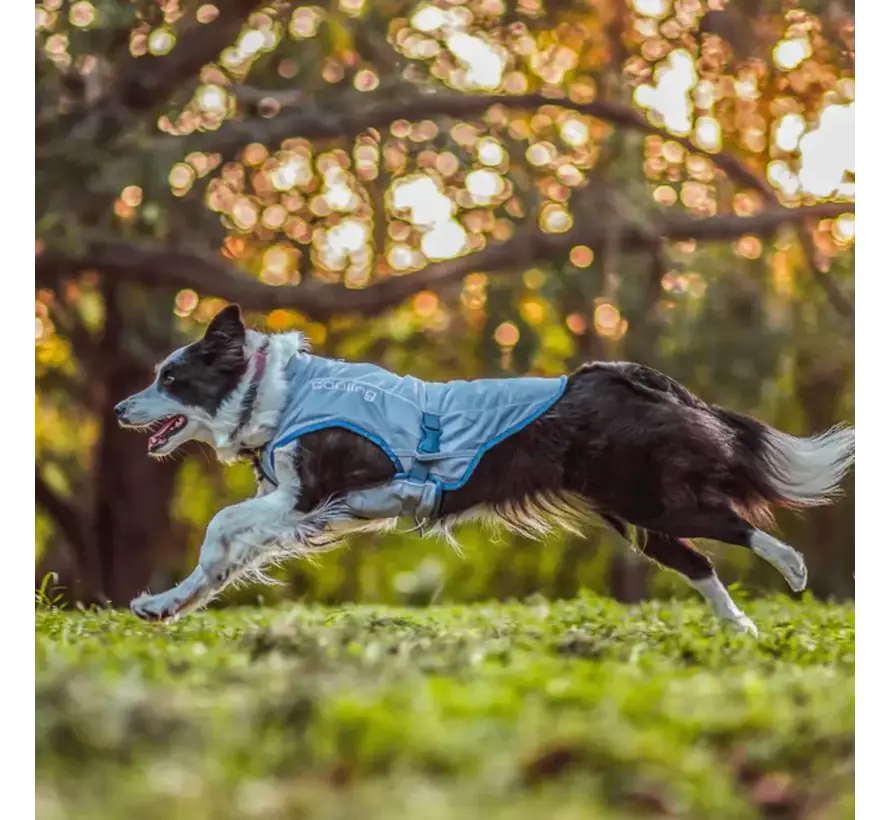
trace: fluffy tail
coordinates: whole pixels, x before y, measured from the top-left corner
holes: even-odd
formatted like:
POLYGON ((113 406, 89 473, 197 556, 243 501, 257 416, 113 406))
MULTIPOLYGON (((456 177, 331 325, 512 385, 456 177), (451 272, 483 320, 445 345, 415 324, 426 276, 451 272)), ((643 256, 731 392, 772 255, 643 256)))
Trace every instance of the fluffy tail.
POLYGON ((795 437, 772 429, 768 430, 762 456, 770 482, 778 496, 777 503, 791 507, 810 507, 828 504, 841 493, 840 485, 844 477, 853 464, 855 456, 855 431, 853 427, 837 426, 821 434, 809 437, 795 437))
POLYGON ((796 437, 776 430, 749 417, 719 408, 711 408, 721 420, 730 426, 735 434, 734 453, 734 497, 745 507, 759 516, 767 505, 774 504, 781 507, 797 509, 829 504, 841 494, 841 483, 855 460, 855 428, 840 425, 818 435, 807 437, 796 437))

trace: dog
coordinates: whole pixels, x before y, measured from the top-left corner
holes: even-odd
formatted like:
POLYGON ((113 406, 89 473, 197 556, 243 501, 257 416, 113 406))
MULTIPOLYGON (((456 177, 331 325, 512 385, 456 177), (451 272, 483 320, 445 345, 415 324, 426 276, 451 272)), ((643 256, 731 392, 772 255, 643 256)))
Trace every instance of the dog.
POLYGON ((681 574, 709 603, 717 616, 739 630, 756 635, 756 627, 734 602, 708 559, 689 539, 706 538, 747 548, 776 568, 795 592, 805 588, 808 570, 800 553, 766 532, 773 506, 798 509, 831 503, 854 460, 855 429, 841 425, 814 437, 793 437, 742 414, 703 402, 674 380, 647 366, 624 362, 594 362, 558 379, 487 379, 433 384, 395 375, 379 367, 313 356, 301 333, 265 334, 245 327, 237 304, 218 312, 201 340, 175 351, 157 367, 154 383, 114 407, 121 426, 149 431, 148 455, 163 459, 190 439, 210 444, 224 463, 250 458, 257 478, 257 495, 219 511, 209 523, 195 570, 172 590, 136 598, 130 606, 141 619, 168 620, 205 605, 231 583, 262 574, 263 566, 333 548, 352 532, 393 529, 400 517, 413 516, 419 530, 453 540, 452 527, 465 520, 494 521, 536 538, 555 526, 575 531, 590 519, 607 523, 656 563, 681 574))

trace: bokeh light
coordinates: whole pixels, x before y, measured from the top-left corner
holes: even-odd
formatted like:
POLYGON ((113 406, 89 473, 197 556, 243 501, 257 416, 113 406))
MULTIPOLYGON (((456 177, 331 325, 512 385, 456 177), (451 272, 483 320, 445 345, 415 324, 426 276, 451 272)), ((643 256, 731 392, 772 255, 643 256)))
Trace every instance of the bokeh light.
MULTIPOLYGON (((599 74, 613 57, 597 21, 580 18, 554 25, 545 22, 546 3, 523 1, 507 25, 503 3, 434 2, 409 7, 385 23, 382 39, 405 60, 397 82, 411 84, 425 75, 451 92, 512 94, 536 91, 554 100, 527 110, 498 105, 468 116, 413 118, 408 108, 402 117, 333 142, 295 138, 267 142, 259 135, 233 156, 190 149, 164 167, 170 195, 188 202, 197 194, 220 219, 225 256, 269 285, 292 284, 307 276, 356 288, 511 240, 528 224, 567 242, 560 255, 574 275, 593 266, 594 248, 581 243, 577 198, 603 163, 612 162, 613 124, 560 106, 560 98, 589 103, 608 95, 599 74)), ((825 41, 817 19, 800 11, 782 17, 759 61, 742 59, 718 30, 691 39, 707 9, 695 1, 630 0, 623 48, 628 52, 620 74, 641 113, 657 132, 642 136, 642 171, 651 206, 704 217, 730 212, 747 218, 770 206, 764 197, 748 190, 728 190, 718 153, 728 151, 766 179, 783 205, 798 206, 822 198, 854 198, 854 77, 825 60, 825 41)), ((359 34, 371 6, 364 0, 340 0, 334 10, 318 5, 300 6, 278 18, 265 8, 251 15, 218 62, 203 66, 183 107, 162 113, 156 124, 165 134, 183 137, 207 135, 247 115, 271 122, 292 112, 300 93, 321 110, 339 93, 372 105, 393 98, 392 73, 359 34), (249 110, 237 100, 253 69, 270 71, 274 82, 254 84, 249 110), (298 40, 302 52, 276 51, 267 69, 259 58, 298 40), (317 90, 304 91, 310 74, 321 83, 317 90)), ((69 34, 58 28, 59 12, 80 29, 102 23, 93 3, 51 0, 35 9, 46 55, 61 69, 73 65, 69 34)), ((122 181, 112 207, 116 226, 161 229, 165 207, 156 191, 135 177, 122 181)), ((152 23, 132 30, 129 45, 132 54, 163 56, 175 48, 182 8, 171 2, 152 23)), ((608 282, 609 299, 592 310, 570 312, 564 329, 577 336, 592 330, 604 338, 621 340, 625 318, 608 282)), ((821 226, 817 242, 828 258, 855 241, 855 223, 852 214, 821 226)), ((426 327, 443 327, 453 312, 425 295, 412 303, 426 327)), ((461 288, 460 309, 484 316, 488 295, 486 282, 461 288)), ((732 242, 732 252, 746 259, 770 258, 771 244, 751 235, 732 242)), ((543 322, 542 302, 524 297, 514 306, 531 327, 543 322)), ((521 274, 526 291, 540 291, 549 275, 533 266, 521 274)), ((692 294, 697 279, 663 276, 672 294, 692 294)), ((199 26, 215 20, 220 9, 208 2, 192 12, 199 26)), ((86 77, 99 64, 95 55, 81 55, 75 65, 86 77)), ((676 243, 677 255, 691 258, 700 247, 693 241, 676 243)))

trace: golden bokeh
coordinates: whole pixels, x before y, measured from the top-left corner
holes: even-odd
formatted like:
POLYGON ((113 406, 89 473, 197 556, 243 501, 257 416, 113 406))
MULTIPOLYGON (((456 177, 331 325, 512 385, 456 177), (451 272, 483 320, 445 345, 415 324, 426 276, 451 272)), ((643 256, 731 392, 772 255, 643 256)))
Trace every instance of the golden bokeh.
POLYGON ((497 327, 494 333, 494 338, 498 345, 505 348, 512 348, 517 344, 520 338, 520 331, 514 323, 510 322, 504 322, 497 327))
POLYGON ((578 313, 573 313, 568 316, 565 321, 567 327, 574 335, 583 335, 587 330, 587 322, 584 316, 578 313))
POLYGON ((593 263, 594 257, 594 253, 592 249, 587 246, 580 245, 572 248, 569 256, 570 260, 575 267, 582 268, 588 267, 593 263))
MULTIPOLYGON (((502 27, 503 3, 421 2, 385 24, 386 40, 396 53, 454 92, 516 94, 540 91, 554 100, 526 111, 497 106, 465 118, 402 118, 339 141, 313 141, 297 137, 267 143, 258 137, 233 157, 197 150, 168 165, 167 185, 175 198, 187 199, 197 191, 229 236, 223 244, 224 255, 271 286, 294 284, 304 275, 357 288, 510 241, 529 224, 554 237, 573 236, 592 216, 577 206, 615 131, 613 124, 560 106, 560 96, 585 104, 605 97, 596 71, 610 59, 598 26, 583 15, 549 30, 538 25, 547 3, 526 0, 515 22, 502 27)), ((725 172, 714 159, 725 149, 747 152, 782 205, 802 205, 817 197, 854 197, 852 141, 837 138, 853 123, 855 80, 821 62, 819 26, 805 13, 789 15, 764 60, 743 62, 731 70, 731 51, 718 35, 691 42, 703 8, 697 1, 631 0, 622 78, 642 117, 658 131, 642 137, 641 168, 653 209, 684 210, 700 218, 728 211, 747 218, 767 208, 769 197, 745 188, 721 194, 725 172), (775 89, 766 60, 785 78, 775 89), (822 107, 802 100, 817 87, 822 107)), ((364 51, 356 27, 372 9, 366 0, 340 0, 335 11, 323 5, 303 5, 279 17, 262 8, 252 15, 217 63, 204 66, 184 108, 160 115, 157 127, 178 138, 213 132, 242 116, 237 89, 258 62, 284 44, 325 44, 326 51, 311 67, 325 84, 344 85, 353 99, 386 100, 393 78, 364 51)), ((168 55, 175 47, 183 7, 171 2, 154 23, 133 29, 128 46, 133 55, 168 55)), ((131 226, 161 214, 158 203, 136 181, 123 187, 111 210, 118 224, 131 226)), ((574 335, 584 334, 589 324, 601 337, 619 341, 627 324, 617 304, 603 302, 588 319, 577 309, 564 326, 574 335)), ((37 6, 35 22, 48 57, 61 67, 71 64, 69 39, 54 29, 62 3, 52 0, 37 6)), ((818 243, 830 257, 855 241, 855 220, 850 214, 819 229, 818 243)), ((294 110, 289 87, 255 93, 255 116, 272 122, 294 110)), ((425 291, 412 299, 411 310, 429 328, 450 322, 448 308, 425 291)), ((275 75, 300 87, 307 70, 297 52, 276 55, 275 75)), ((469 278, 461 292, 460 310, 485 311, 488 284, 469 278)), ((71 25, 87 29, 101 22, 92 2, 76 2, 64 7, 71 25)), ((768 254, 770 245, 754 235, 732 241, 733 253, 752 260, 768 254)), ((590 269, 596 256, 593 246, 567 244, 567 261, 575 271, 590 269)), ((691 294, 705 290, 683 273, 662 275, 663 292, 691 294)), ((547 305, 535 298, 517 303, 524 321, 533 327, 543 323, 547 305)), ((526 291, 540 291, 550 274, 533 266, 520 272, 526 291)), ((215 21, 220 9, 208 2, 191 11, 199 26, 215 21)), ((495 341, 510 348, 514 324, 502 323, 495 341)), ((675 243, 676 254, 692 257, 700 246, 693 240, 675 243)), ((203 303, 186 306, 177 298, 177 315, 199 316, 203 303)), ((87 54, 80 66, 92 67, 96 57, 87 54)))
POLYGON ((623 318, 618 307, 608 302, 600 301, 594 311, 593 324, 599 336, 615 341, 620 340, 626 333, 628 326, 627 320, 623 318))

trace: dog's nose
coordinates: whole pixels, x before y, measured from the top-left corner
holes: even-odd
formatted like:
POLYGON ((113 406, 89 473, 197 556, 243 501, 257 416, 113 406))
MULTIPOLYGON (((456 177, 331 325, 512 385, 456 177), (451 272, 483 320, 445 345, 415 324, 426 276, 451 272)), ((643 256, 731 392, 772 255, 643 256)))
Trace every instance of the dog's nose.
POLYGON ((123 401, 114 406, 114 412, 119 419, 123 418, 126 412, 126 403, 127 402, 123 401))

